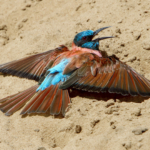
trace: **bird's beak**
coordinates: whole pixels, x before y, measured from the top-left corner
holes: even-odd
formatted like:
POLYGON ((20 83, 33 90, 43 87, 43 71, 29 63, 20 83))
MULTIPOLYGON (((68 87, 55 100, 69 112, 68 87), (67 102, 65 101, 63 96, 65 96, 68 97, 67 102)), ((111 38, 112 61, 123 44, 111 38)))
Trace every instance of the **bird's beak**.
MULTIPOLYGON (((93 38, 95 36, 101 31, 110 27, 112 26, 106 26, 108 27, 104 27, 99 29, 95 31, 94 32, 93 38)), ((92 40, 96 42, 102 40, 109 38, 115 38, 112 36, 106 36, 108 37, 103 37, 92 40)))
POLYGON ((92 41, 96 42, 102 40, 109 38, 115 38, 113 36, 109 36, 107 37, 103 37, 92 40, 92 41))

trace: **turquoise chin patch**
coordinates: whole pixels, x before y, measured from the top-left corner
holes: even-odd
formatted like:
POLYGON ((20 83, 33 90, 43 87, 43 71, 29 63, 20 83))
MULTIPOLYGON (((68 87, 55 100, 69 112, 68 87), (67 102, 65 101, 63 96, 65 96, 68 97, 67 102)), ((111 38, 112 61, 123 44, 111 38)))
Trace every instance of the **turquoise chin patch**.
POLYGON ((96 42, 90 41, 92 42, 88 42, 82 45, 83 48, 89 48, 94 50, 98 50, 99 48, 99 42, 98 41, 96 42))

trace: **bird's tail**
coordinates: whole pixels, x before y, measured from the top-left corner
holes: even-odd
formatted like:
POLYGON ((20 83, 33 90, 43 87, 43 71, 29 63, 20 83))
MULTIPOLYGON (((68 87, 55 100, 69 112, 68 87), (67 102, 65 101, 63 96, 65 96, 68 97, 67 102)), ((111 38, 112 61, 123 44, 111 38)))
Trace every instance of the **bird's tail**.
POLYGON ((50 114, 53 115, 58 115, 61 113, 62 113, 64 117, 66 109, 67 108, 69 103, 71 102, 70 99, 69 95, 68 90, 65 90, 59 89, 59 84, 55 85, 52 85, 44 90, 43 91, 39 90, 37 93, 36 89, 38 88, 38 85, 36 85, 22 92, 7 97, 3 99, 0 99, 0 103, 3 103, 1 104, 0 105, 0 110, 6 114, 7 116, 11 115, 26 104, 27 102, 27 104, 23 109, 21 113, 21 115, 33 113, 46 113, 50 108, 50 114))

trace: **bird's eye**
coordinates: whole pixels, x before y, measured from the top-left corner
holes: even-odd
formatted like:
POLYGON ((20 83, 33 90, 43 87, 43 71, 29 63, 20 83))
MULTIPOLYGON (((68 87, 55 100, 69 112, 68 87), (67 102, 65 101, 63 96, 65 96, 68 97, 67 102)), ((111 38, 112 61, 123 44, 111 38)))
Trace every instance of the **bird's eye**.
POLYGON ((82 37, 83 40, 87 40, 86 39, 85 35, 84 37, 82 37))

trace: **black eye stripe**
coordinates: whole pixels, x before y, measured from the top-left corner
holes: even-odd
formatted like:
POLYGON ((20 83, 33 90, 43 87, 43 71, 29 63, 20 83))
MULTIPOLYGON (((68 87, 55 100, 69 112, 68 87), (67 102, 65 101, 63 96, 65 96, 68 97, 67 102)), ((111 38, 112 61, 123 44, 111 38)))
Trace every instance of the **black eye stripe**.
POLYGON ((74 40, 74 41, 76 45, 81 47, 81 46, 87 42, 93 41, 92 40, 93 36, 92 35, 86 36, 87 35, 83 36, 82 36, 80 40, 74 40))

